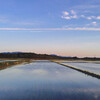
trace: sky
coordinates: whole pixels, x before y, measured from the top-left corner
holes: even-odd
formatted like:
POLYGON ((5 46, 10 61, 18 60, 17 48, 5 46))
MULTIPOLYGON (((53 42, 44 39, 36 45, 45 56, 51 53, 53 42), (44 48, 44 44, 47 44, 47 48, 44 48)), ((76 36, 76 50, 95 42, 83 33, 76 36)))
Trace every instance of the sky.
POLYGON ((31 52, 43 54, 55 54, 65 56, 71 56, 86 57, 84 56, 93 57, 100 57, 100 0, 0 0, 0 52, 13 52, 17 51, 26 52, 31 52))

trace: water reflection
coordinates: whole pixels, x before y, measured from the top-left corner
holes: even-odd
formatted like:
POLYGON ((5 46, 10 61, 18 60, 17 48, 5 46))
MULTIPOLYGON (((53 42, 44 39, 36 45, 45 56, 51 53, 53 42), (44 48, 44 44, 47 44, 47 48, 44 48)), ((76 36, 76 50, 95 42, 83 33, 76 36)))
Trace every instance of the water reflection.
POLYGON ((66 64, 71 65, 82 69, 90 71, 95 73, 100 74, 100 64, 92 63, 63 63, 66 64))
POLYGON ((98 80, 89 76, 87 76, 81 73, 76 71, 69 68, 67 68, 52 62, 48 62, 42 63, 35 62, 27 65, 22 65, 18 66, 3 70, 0 73, 0 99, 3 100, 81 100, 100 100, 100 80, 98 80))

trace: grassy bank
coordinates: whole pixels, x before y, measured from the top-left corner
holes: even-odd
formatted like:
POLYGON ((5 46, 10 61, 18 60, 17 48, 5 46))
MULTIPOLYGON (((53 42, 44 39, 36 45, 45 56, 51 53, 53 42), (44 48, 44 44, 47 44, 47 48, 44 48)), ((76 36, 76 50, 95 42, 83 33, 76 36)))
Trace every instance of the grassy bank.
POLYGON ((57 61, 63 63, 67 62, 70 63, 68 62, 73 63, 91 63, 100 64, 100 61, 87 60, 54 60, 52 61, 57 61))
POLYGON ((26 62, 27 62, 27 63, 31 61, 29 59, 25 59, 25 60, 12 61, 2 62, 0 62, 0 69, 4 69, 8 67, 9 66, 11 66, 19 64, 26 62))
POLYGON ((96 78, 100 79, 100 75, 86 70, 80 69, 76 67, 64 64, 56 61, 51 61, 56 63, 64 66, 78 71, 91 76, 96 78))

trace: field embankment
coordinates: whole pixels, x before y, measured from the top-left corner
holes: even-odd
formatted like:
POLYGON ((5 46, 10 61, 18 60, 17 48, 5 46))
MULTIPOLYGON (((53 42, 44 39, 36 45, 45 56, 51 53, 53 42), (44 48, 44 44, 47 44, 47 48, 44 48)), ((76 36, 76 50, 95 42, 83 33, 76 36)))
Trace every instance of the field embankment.
POLYGON ((5 61, 5 60, 1 62, 0 63, 0 69, 4 69, 8 67, 9 66, 15 65, 27 62, 30 62, 30 59, 26 59, 24 60, 17 60, 13 61, 15 60, 11 60, 5 61))
POLYGON ((100 79, 100 74, 98 74, 91 72, 87 70, 85 70, 72 66, 65 64, 55 61, 51 61, 54 62, 63 66, 68 67, 70 68, 78 71, 91 76, 96 78, 100 79))

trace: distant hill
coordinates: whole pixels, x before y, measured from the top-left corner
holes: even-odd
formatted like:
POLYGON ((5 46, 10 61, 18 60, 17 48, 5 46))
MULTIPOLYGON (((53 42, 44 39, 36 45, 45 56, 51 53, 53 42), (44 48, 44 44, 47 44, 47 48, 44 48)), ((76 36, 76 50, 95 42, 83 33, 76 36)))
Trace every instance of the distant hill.
POLYGON ((51 54, 51 56, 63 57, 68 57, 69 58, 70 57, 71 59, 71 56, 58 56, 60 55, 51 54))
POLYGON ((88 57, 80 58, 76 57, 72 57, 68 56, 69 57, 64 56, 60 56, 53 54, 50 55, 46 54, 38 54, 34 53, 20 52, 4 52, 0 53, 0 58, 22 58, 35 59, 54 59, 67 60, 100 60, 100 58, 93 57, 95 58, 88 57))
POLYGON ((3 52, 0 54, 15 54, 22 53, 24 52, 3 52))
POLYGON ((60 58, 60 57, 48 55, 49 54, 38 54, 34 53, 20 52, 3 52, 1 53, 0 54, 0 58, 25 58, 38 59, 53 59, 54 58, 55 59, 60 58))

